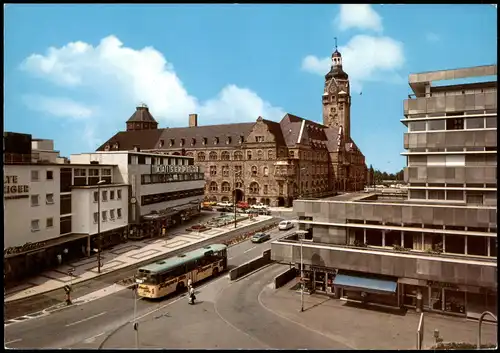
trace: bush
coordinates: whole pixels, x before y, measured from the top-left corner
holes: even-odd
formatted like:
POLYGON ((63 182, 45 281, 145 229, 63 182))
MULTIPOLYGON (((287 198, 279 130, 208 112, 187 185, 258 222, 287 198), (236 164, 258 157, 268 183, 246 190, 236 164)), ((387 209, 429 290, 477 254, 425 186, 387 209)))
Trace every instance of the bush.
MULTIPOLYGON (((439 343, 435 345, 430 348, 432 350, 472 350, 476 349, 477 345, 478 344, 459 342, 448 342, 444 343, 439 343)), ((496 348, 496 344, 482 344, 480 349, 489 349, 496 348)))

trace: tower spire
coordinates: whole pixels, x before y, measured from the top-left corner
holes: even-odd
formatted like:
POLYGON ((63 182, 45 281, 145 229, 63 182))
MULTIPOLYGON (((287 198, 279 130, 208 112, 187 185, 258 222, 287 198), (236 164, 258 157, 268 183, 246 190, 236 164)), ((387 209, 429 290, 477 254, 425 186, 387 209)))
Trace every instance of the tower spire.
POLYGON ((335 50, 336 52, 338 48, 337 45, 337 37, 334 37, 335 45, 335 50))

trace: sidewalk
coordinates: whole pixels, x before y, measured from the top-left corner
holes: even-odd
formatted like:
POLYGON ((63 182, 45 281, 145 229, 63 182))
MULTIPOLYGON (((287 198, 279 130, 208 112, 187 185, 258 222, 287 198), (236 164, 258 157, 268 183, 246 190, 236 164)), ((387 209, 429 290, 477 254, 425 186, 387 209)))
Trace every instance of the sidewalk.
MULTIPOLYGON (((343 301, 316 294, 304 296, 304 312, 300 313, 300 294, 290 289, 295 282, 291 282, 277 290, 269 288, 265 289, 261 296, 261 303, 269 310, 280 316, 312 329, 323 333, 355 349, 416 349, 416 332, 420 315, 409 310, 406 314, 395 314, 352 306, 343 301)), ((424 341, 422 346, 427 349, 434 344, 434 329, 438 329, 441 337, 446 342, 466 342, 475 344, 477 340, 478 323, 474 321, 428 313, 424 313, 424 341)), ((483 324, 482 331, 482 342, 495 344, 497 340, 497 325, 491 324, 483 324)))
MULTIPOLYGON (((62 288, 66 285, 74 284, 100 276, 151 258, 157 257, 187 246, 234 231, 234 223, 220 228, 213 228, 202 233, 194 232, 187 232, 183 229, 178 229, 164 238, 156 238, 139 241, 132 241, 117 245, 113 249, 101 252, 101 274, 97 274, 97 259, 96 255, 63 265, 51 271, 47 271, 23 284, 6 291, 5 302, 17 300, 62 288), (68 274, 68 269, 75 268, 72 279, 68 274)), ((238 229, 271 219, 271 216, 258 216, 252 221, 247 219, 238 223, 238 229)))

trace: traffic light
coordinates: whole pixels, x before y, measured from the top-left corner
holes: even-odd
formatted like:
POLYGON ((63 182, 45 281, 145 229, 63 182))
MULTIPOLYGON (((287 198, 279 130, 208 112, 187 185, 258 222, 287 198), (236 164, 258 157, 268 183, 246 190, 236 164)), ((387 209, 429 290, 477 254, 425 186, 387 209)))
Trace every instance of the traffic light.
POLYGON ((71 287, 69 285, 65 285, 64 288, 64 290, 67 294, 71 292, 71 287))

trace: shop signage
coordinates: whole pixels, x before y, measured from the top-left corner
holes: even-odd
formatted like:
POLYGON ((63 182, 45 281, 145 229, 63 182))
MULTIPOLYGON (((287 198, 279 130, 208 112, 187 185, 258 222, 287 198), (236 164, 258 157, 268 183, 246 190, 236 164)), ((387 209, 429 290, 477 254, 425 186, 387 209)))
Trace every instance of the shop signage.
POLYGON ((14 175, 4 176, 4 198, 10 199, 19 198, 24 198, 29 197, 29 186, 25 185, 19 184, 18 180, 18 176, 14 175))
POLYGON ((41 242, 31 243, 27 243, 21 246, 6 248, 8 249, 4 249, 4 255, 12 255, 35 250, 40 248, 46 245, 46 244, 45 240, 41 242))
POLYGON ((427 285, 431 287, 446 288, 454 289, 458 289, 457 285, 453 284, 440 282, 436 281, 427 281, 427 285))
POLYGON ((336 274, 337 273, 336 269, 327 268, 323 267, 313 266, 309 266, 309 270, 315 272, 324 272, 332 274, 336 274))
POLYGON ((154 174, 158 174, 179 173, 198 173, 199 171, 199 166, 191 165, 152 165, 151 168, 151 173, 154 174))

